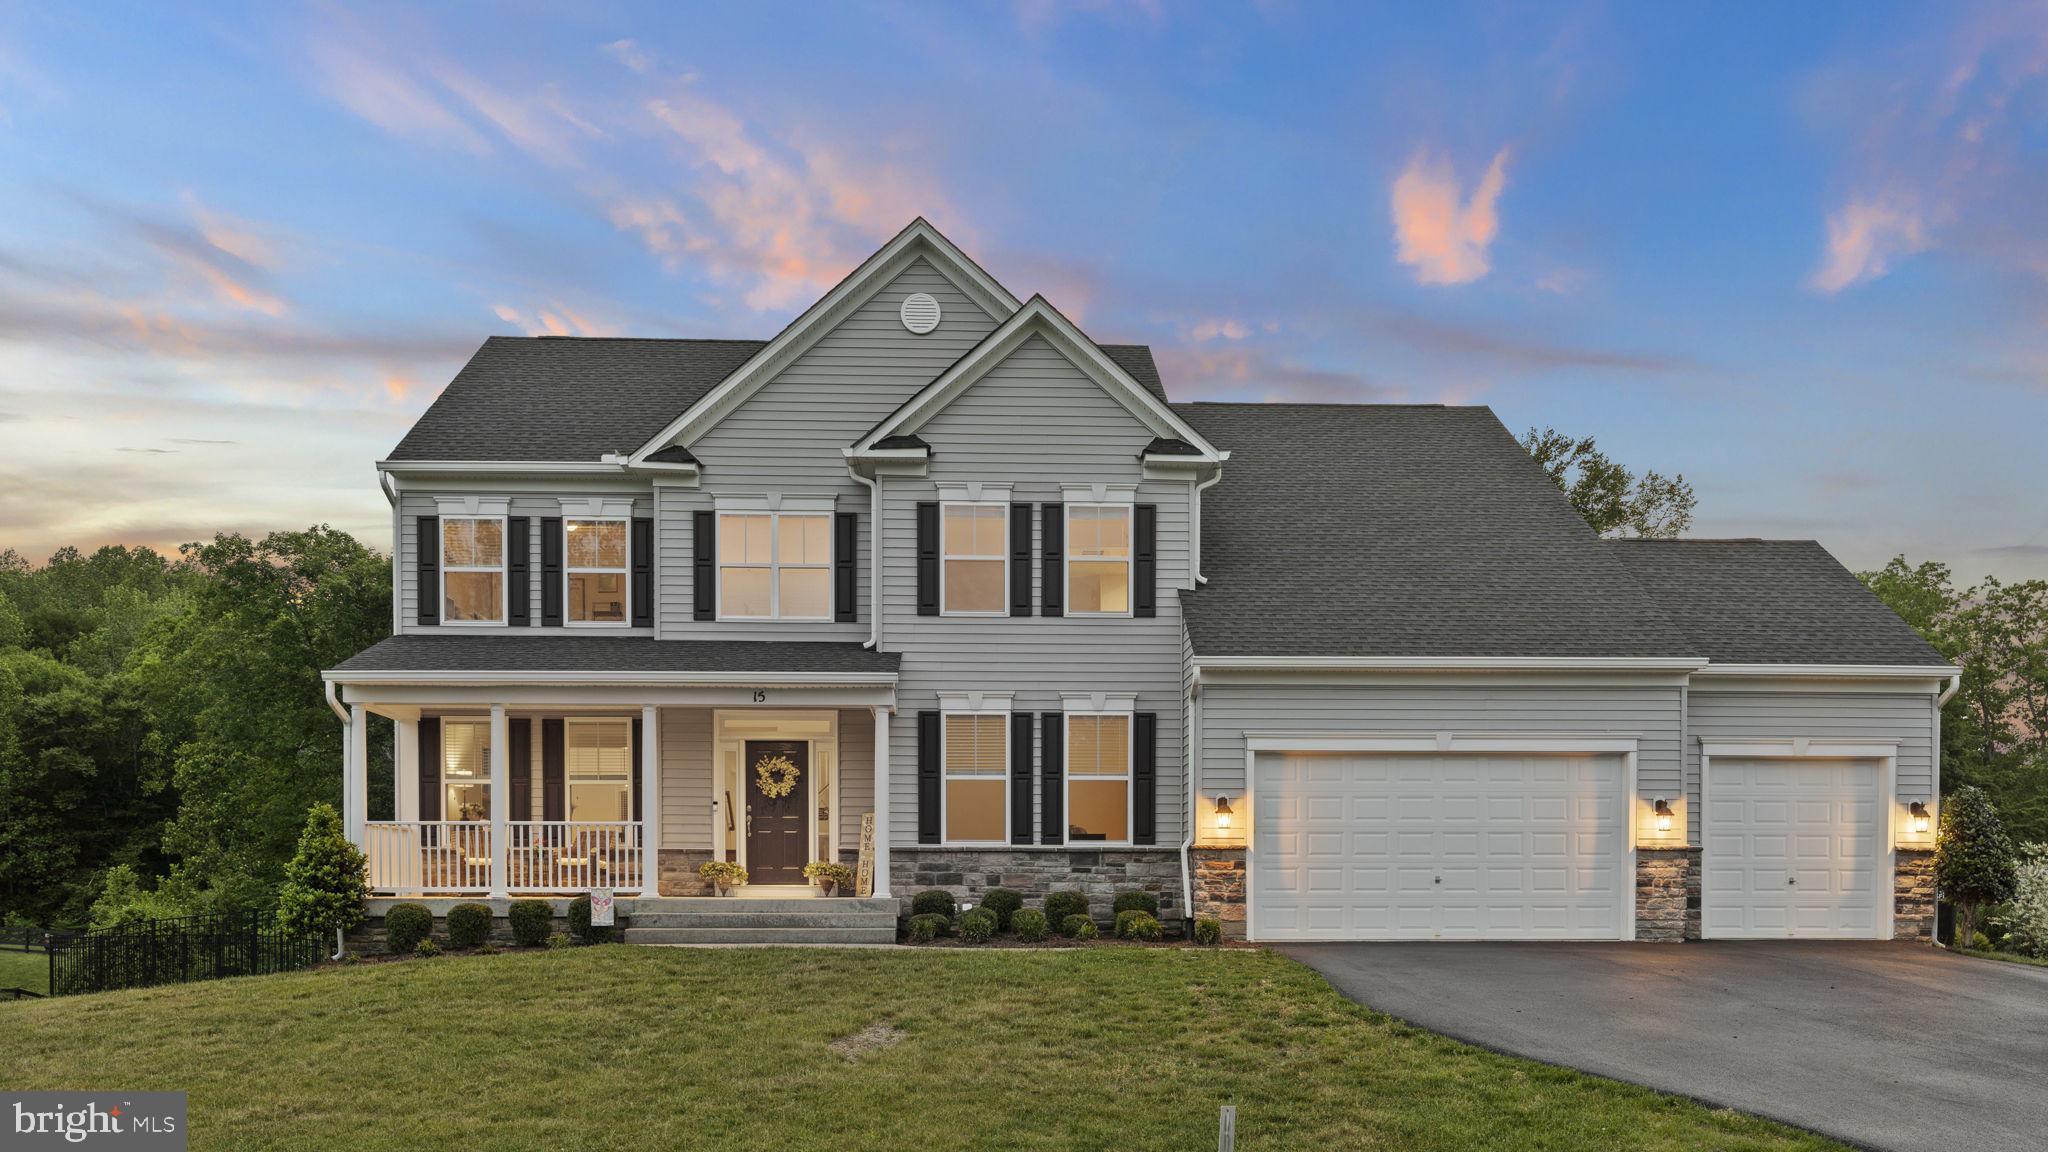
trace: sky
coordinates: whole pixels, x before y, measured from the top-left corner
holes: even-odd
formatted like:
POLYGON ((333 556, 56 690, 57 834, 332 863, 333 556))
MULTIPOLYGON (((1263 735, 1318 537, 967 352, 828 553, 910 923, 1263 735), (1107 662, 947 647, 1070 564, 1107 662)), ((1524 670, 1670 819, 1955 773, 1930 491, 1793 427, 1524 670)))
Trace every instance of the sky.
POLYGON ((1859 570, 1898 554, 1950 564, 1961 581, 2048 575, 2048 4, 1201 4, 1037 1, 965 4, 22 5, 0 0, 0 545, 38 562, 61 545, 155 545, 327 523, 383 547, 391 523, 372 468, 489 334, 768 337, 913 217, 924 214, 1021 298, 1040 291, 1099 341, 1150 343, 1174 398, 1489 404, 1512 430, 1544 425, 1588 437, 1627 465, 1685 475, 1700 497, 1693 535, 1815 538, 1859 570))

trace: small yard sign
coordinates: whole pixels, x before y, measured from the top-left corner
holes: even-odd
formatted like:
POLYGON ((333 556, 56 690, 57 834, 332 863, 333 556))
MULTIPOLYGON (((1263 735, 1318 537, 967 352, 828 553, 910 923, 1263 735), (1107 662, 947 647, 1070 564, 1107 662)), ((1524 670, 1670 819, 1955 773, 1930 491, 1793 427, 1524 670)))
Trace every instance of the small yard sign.
POLYGON ((607 888, 591 890, 591 925, 596 926, 610 926, 614 924, 614 890, 607 888))

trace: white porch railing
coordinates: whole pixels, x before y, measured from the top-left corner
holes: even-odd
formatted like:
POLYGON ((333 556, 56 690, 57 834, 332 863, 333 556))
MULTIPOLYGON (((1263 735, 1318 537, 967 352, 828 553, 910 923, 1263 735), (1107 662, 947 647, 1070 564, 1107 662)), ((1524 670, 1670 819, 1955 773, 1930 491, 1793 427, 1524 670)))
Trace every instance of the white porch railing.
POLYGON ((633 891, 642 887, 648 861, 643 846, 643 826, 638 822, 513 821, 505 823, 505 876, 494 884, 491 822, 485 821, 419 821, 411 822, 369 822, 364 825, 364 845, 370 890, 382 894, 561 893, 603 888, 633 891))

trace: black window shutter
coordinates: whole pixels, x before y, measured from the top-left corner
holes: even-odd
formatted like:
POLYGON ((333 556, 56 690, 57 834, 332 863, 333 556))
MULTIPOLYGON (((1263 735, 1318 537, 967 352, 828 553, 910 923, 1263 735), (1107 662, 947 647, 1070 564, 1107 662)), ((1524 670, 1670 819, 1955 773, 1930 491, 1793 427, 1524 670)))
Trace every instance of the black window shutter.
POLYGON ((1157 839, 1157 713, 1142 712, 1135 714, 1133 780, 1133 842, 1142 845, 1156 844, 1157 839))
POLYGON ((1027 845, 1033 842, 1032 818, 1033 814, 1033 714, 1018 711, 1011 716, 1011 778, 1010 782, 1011 820, 1011 840, 1012 844, 1027 845))
POLYGON ((417 567, 416 580, 417 624, 431 626, 439 623, 440 589, 439 572, 440 536, 438 516, 421 516, 416 518, 416 539, 417 567))
POLYGON ((1063 812, 1063 734, 1064 714, 1057 712, 1041 713, 1042 733, 1040 756, 1040 785, 1041 843, 1058 845, 1065 842, 1065 826, 1063 812))
POLYGON ((441 720, 437 717, 422 717, 418 724, 419 819, 423 821, 438 821, 442 819, 442 792, 441 783, 443 762, 441 720))
POLYGON ((1065 585, 1063 555, 1064 520, 1063 505, 1058 503, 1046 503, 1042 507, 1041 590, 1040 614, 1049 618, 1062 616, 1065 585))
POLYGON ((1013 503, 1010 507, 1010 616, 1015 617, 1029 617, 1032 613, 1032 505, 1028 503, 1013 503))
POLYGON ((916 512, 916 578, 917 614, 921 616, 935 616, 940 614, 939 592, 940 574, 940 508, 938 502, 918 502, 916 512))
POLYGON ((653 571, 654 554, 653 531, 654 523, 651 518, 635 518, 631 520, 629 541, 631 586, 630 595, 632 606, 631 622, 633 627, 653 627, 654 590, 653 571))
POLYGON ((940 715, 939 711, 919 711, 918 716, 918 843, 935 844, 941 842, 941 760, 940 715))
POLYGON ((846 512, 835 513, 833 546, 835 619, 840 622, 855 622, 858 618, 857 589, 857 514, 846 512))
POLYGON ((711 511, 698 511, 693 514, 693 555, 692 564, 693 592, 693 620, 708 621, 715 619, 716 599, 715 571, 716 563, 716 526, 715 513, 711 511))
POLYGON ((563 571, 565 545, 562 518, 543 518, 541 522, 542 540, 542 625, 551 627, 563 625, 563 602, 564 598, 563 571))
POLYGON ((543 819, 550 821, 565 820, 565 734, 564 719, 558 718, 543 718, 542 726, 543 819))
POLYGON ((643 717, 634 717, 631 722, 631 761, 629 767, 630 789, 630 819, 637 821, 644 819, 642 793, 643 717))
POLYGON ((531 722, 529 718, 520 717, 508 720, 508 773, 510 789, 509 819, 513 821, 532 821, 532 763, 531 722))
POLYGON ((531 520, 526 517, 508 517, 506 538, 507 556, 506 580, 507 584, 508 624, 512 626, 526 626, 530 624, 530 530, 531 520))
POLYGON ((1156 616, 1157 556, 1157 506, 1152 504, 1138 504, 1134 510, 1134 616, 1143 618, 1156 616))

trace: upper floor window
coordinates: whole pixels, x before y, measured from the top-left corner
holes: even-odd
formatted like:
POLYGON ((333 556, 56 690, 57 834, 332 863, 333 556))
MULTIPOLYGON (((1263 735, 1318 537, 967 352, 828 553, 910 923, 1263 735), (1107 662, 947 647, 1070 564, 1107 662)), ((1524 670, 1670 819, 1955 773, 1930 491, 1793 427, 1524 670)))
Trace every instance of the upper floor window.
POLYGON ((1007 549, 1009 508, 1007 503, 944 503, 942 507, 941 608, 944 615, 1007 615, 1009 602, 1007 549))
POLYGON ((719 619, 829 620, 831 616, 831 516, 827 514, 718 513, 719 619))
POLYGON ((1129 843, 1132 837, 1131 814, 1132 714, 1075 714, 1066 715, 1066 742, 1067 842, 1129 843))
POLYGON ((502 624, 506 619, 505 554, 505 519, 501 517, 443 517, 440 522, 442 623, 455 624, 502 624))
POLYGON ((945 775, 942 808, 945 841, 951 843, 1002 843, 1008 841, 1008 801, 1007 738, 1009 719, 1007 712, 949 712, 944 715, 942 763, 945 775))
POLYGON ((1127 615, 1131 614, 1132 558, 1132 505, 1100 505, 1068 503, 1066 507, 1066 546, 1067 612, 1076 615, 1127 615))
POLYGON ((565 773, 568 797, 568 819, 573 822, 620 822, 630 820, 632 759, 631 754, 631 721, 624 719, 573 718, 565 724, 565 773))
POLYGON ((573 623, 626 624, 629 620, 628 588, 628 522, 625 518, 585 519, 565 519, 565 566, 567 621, 573 623))

